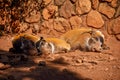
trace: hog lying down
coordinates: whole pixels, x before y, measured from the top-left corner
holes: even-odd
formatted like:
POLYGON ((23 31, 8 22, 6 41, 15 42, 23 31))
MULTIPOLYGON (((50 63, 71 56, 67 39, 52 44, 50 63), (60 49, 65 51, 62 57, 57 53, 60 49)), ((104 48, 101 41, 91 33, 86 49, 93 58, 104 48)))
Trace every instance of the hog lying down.
POLYGON ((90 51, 101 52, 104 48, 104 35, 98 30, 87 28, 80 28, 82 29, 77 29, 71 30, 67 32, 60 37, 60 39, 54 38, 45 38, 45 39, 42 37, 39 42, 39 47, 38 49, 44 53, 46 52, 53 53, 57 53, 62 51, 66 52, 71 51, 78 49, 82 51, 90 51))
POLYGON ((100 52, 105 49, 104 46, 105 48, 104 40, 104 36, 102 32, 98 30, 89 28, 82 28, 78 29, 74 29, 69 31, 64 34, 59 38, 49 38, 39 37, 41 38, 31 35, 27 34, 23 34, 13 37, 12 44, 13 44, 13 48, 11 49, 15 49, 13 51, 26 53, 27 54, 32 55, 48 53, 58 53, 72 51, 78 49, 82 51, 93 51, 100 52))
POLYGON ((67 32, 61 36, 61 39, 65 40, 66 42, 70 44, 71 48, 71 50, 80 49, 78 50, 85 51, 95 51, 99 52, 103 50, 104 48, 104 44, 105 46, 104 41, 104 36, 102 32, 98 30, 89 28, 82 28, 78 29, 74 29, 67 32))

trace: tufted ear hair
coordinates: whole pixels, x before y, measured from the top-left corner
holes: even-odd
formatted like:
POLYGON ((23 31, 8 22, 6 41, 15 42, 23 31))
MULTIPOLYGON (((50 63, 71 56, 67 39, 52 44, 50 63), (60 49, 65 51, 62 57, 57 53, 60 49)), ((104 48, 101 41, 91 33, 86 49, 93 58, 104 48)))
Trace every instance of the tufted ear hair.
POLYGON ((39 45, 44 45, 46 42, 46 40, 42 40, 40 43, 42 44, 39 45))
POLYGON ((95 29, 92 29, 91 34, 92 38, 94 36, 96 32, 95 33, 95 29))
POLYGON ((38 54, 42 54, 40 48, 40 47, 46 43, 46 42, 43 37, 40 37, 40 40, 36 42, 36 48, 38 52, 38 54))
POLYGON ((27 39, 24 38, 26 37, 20 36, 20 44, 21 44, 20 48, 23 49, 24 49, 26 42, 23 42, 27 39))
POLYGON ((41 37, 40 36, 40 40, 43 40, 45 38, 41 37))
POLYGON ((25 37, 24 36, 20 36, 21 41, 22 40, 25 40, 25 37))
POLYGON ((47 41, 42 37, 40 37, 40 42, 45 43, 47 41))

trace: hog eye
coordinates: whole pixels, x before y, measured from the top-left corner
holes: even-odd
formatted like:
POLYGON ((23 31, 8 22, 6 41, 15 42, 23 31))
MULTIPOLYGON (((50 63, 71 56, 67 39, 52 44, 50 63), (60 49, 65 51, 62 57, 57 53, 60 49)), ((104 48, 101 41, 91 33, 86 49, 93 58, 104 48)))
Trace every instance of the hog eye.
POLYGON ((93 45, 94 44, 97 42, 93 41, 93 45))
POLYGON ((39 49, 39 47, 36 48, 39 49))
POLYGON ((41 45, 44 45, 44 42, 42 42, 41 45))
POLYGON ((104 41, 103 37, 100 37, 100 40, 103 44, 104 42, 104 41))

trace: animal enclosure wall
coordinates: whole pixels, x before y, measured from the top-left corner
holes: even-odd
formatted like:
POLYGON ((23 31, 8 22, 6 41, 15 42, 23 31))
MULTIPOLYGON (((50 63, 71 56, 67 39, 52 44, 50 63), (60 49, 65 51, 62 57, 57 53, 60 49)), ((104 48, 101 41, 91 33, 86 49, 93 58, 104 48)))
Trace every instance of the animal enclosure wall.
POLYGON ((47 34, 55 36, 59 36, 59 35, 64 33, 69 30, 76 28, 85 27, 89 27, 98 29, 103 30, 110 35, 114 35, 119 41, 120 39, 120 0, 1 0, 2 3, 0 3, 0 34, 2 35, 10 33, 20 33, 29 31, 32 33, 40 33, 47 34))

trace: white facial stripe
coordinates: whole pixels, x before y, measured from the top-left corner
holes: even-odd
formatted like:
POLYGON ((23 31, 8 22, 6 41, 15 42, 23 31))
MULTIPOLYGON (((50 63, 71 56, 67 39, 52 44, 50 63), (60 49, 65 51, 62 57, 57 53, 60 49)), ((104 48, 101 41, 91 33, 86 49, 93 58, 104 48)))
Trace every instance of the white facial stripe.
POLYGON ((102 47, 102 41, 101 43, 100 39, 98 39, 99 42, 102 47))
POLYGON ((90 39, 91 38, 87 38, 85 44, 87 45, 85 46, 90 46, 88 43, 90 39))
POLYGON ((51 50, 53 54, 55 50, 55 45, 54 47, 53 43, 49 43, 51 46, 51 50))
POLYGON ((21 42, 21 47, 19 48, 23 49, 24 48, 24 44, 25 43, 21 42))

